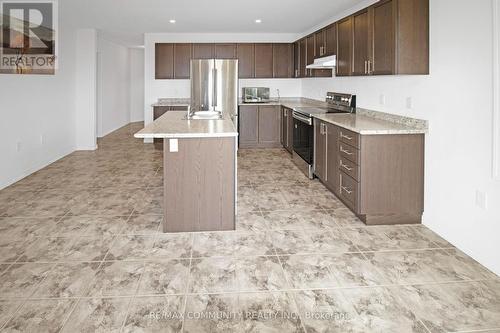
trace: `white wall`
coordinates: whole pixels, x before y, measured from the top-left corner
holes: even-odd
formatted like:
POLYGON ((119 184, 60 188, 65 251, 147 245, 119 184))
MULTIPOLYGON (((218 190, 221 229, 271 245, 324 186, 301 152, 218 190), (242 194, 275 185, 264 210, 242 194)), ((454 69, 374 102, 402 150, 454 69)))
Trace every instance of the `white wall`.
POLYGON ((127 124, 130 122, 130 104, 131 80, 130 82, 131 69, 129 55, 129 48, 111 41, 105 39, 99 36, 98 41, 98 59, 99 63, 98 68, 98 86, 97 131, 98 137, 102 137, 127 124))
POLYGON ((75 81, 74 83, 76 40, 76 32, 70 25, 70 20, 66 18, 67 7, 60 3, 59 10, 59 68, 54 75, 0 75, 0 112, 1 116, 0 127, 0 189, 5 187, 60 158, 74 150, 75 142, 74 129, 75 81), (20 151, 16 150, 19 143, 20 151))
POLYGON ((76 85, 76 92, 74 108, 75 108, 75 121, 74 125, 76 136, 76 150, 95 150, 97 147, 97 129, 96 125, 97 113, 96 81, 97 75, 97 31, 94 29, 78 29, 76 36, 76 68, 74 81, 76 85))
POLYGON ((144 121, 144 48, 129 48, 130 72, 130 103, 129 107, 130 111, 130 122, 144 121))
POLYGON ((492 179, 492 130, 493 102, 492 73, 493 65, 492 30, 492 1, 440 0, 431 0, 431 76, 394 76, 351 78, 302 79, 302 93, 304 97, 322 98, 328 90, 358 94, 358 106, 429 120, 430 128, 426 141, 425 224, 495 272, 500 274, 500 182, 492 179), (482 209, 475 204, 477 190, 485 192, 488 198, 488 209, 482 209), (407 109, 407 97, 412 97, 413 108, 407 109), (385 95, 385 105, 381 105, 381 95, 385 95))

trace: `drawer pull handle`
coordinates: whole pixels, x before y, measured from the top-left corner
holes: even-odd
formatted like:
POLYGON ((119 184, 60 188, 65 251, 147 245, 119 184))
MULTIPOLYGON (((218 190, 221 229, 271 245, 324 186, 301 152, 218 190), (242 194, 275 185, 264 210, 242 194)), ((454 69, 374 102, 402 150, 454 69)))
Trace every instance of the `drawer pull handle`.
POLYGON ((350 190, 347 188, 343 186, 341 186, 341 190, 342 190, 349 194, 352 194, 353 192, 354 191, 350 190))
POLYGON ((344 153, 348 155, 352 155, 354 154, 346 150, 341 147, 340 146, 340 150, 343 154, 344 153))
POLYGON ((344 138, 348 140, 352 140, 353 138, 347 135, 345 135, 341 132, 340 134, 341 138, 344 138))
POLYGON ((351 171, 354 169, 352 168, 351 168, 341 162, 341 167, 349 171, 351 171))

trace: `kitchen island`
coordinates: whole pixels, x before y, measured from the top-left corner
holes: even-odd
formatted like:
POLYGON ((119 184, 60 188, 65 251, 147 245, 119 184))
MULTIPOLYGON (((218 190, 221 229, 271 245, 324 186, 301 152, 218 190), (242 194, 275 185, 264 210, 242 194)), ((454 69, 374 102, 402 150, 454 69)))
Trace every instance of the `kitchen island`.
POLYGON ((164 211, 163 232, 190 232, 235 230, 236 200, 236 160, 238 132, 233 123, 228 117, 218 120, 185 120, 186 112, 177 111, 166 113, 133 136, 137 138, 164 139, 164 211))

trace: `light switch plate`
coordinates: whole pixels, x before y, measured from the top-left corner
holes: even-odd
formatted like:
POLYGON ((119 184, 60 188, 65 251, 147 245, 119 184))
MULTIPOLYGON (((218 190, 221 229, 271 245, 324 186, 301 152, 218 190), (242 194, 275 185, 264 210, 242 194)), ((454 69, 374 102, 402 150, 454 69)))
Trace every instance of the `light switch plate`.
POLYGON ((172 152, 178 152, 178 139, 170 139, 169 142, 169 151, 172 152))
POLYGON ((476 193, 476 204, 479 208, 483 209, 487 209, 487 195, 486 193, 479 190, 477 190, 476 193))

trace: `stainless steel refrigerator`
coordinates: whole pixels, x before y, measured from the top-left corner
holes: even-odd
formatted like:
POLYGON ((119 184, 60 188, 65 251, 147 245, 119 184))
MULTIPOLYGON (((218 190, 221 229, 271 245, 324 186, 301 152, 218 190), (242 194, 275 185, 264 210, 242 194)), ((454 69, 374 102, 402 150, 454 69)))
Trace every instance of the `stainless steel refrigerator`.
POLYGON ((194 115, 195 113, 199 115, 203 112, 211 113, 218 112, 224 117, 231 118, 237 127, 238 122, 238 60, 228 59, 193 59, 191 62, 190 74, 191 84, 191 91, 190 114, 194 115))

